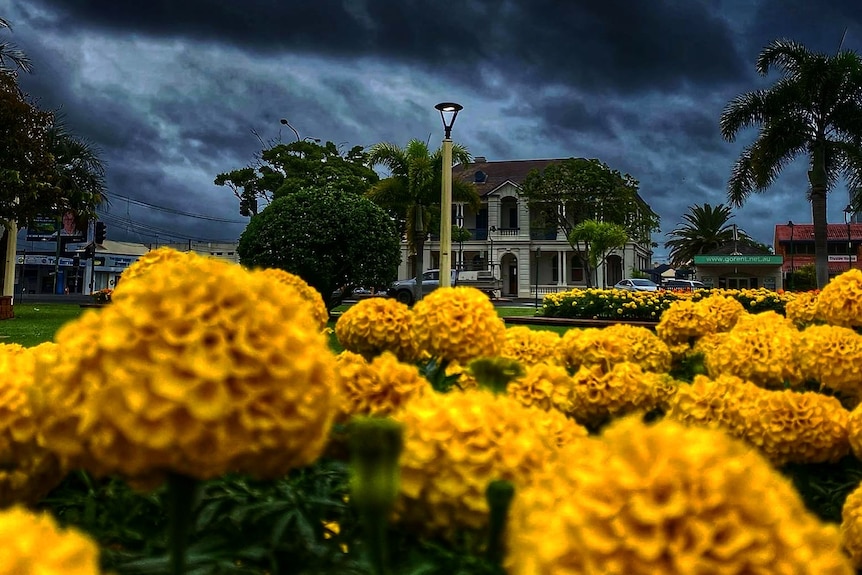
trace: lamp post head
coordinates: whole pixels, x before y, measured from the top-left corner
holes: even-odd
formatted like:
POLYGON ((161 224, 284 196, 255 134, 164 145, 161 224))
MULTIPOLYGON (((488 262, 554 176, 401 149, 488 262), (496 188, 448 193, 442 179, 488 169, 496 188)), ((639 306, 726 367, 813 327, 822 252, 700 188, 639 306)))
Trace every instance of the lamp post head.
POLYGON ((452 102, 444 102, 436 105, 435 107, 440 113, 442 121, 444 126, 445 136, 446 139, 450 139, 452 126, 453 126, 458 113, 464 107, 459 104, 452 102))

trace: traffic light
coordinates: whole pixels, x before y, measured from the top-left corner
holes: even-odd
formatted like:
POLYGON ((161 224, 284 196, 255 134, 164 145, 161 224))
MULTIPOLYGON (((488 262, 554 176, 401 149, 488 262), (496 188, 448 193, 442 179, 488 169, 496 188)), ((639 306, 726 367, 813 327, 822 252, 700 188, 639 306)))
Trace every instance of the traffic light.
POLYGON ((106 237, 106 226, 104 222, 98 221, 95 224, 95 228, 94 243, 101 245, 105 241, 106 237))

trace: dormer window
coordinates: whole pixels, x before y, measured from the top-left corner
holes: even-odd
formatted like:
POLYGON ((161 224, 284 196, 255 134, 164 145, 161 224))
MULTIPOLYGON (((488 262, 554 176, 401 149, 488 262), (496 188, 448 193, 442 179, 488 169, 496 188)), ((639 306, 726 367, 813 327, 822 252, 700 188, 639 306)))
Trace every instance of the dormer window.
POLYGON ((487 179, 487 174, 481 170, 477 170, 474 175, 474 183, 485 183, 487 179))

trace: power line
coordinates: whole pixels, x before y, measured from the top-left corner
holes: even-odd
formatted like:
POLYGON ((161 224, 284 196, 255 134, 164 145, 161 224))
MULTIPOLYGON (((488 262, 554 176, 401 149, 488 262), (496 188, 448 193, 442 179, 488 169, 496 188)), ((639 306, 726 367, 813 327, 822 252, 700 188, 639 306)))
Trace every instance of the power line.
POLYGON ((162 238, 174 238, 182 240, 189 240, 205 242, 226 243, 232 243, 237 241, 237 238, 227 239, 216 239, 193 235, 189 234, 179 233, 174 229, 168 229, 155 226, 134 221, 130 218, 122 217, 107 213, 102 218, 108 223, 118 226, 136 234, 159 239, 162 238))
POLYGON ((137 205, 163 211, 167 213, 211 221, 226 223, 246 224, 249 222, 242 220, 234 220, 205 215, 206 214, 198 214, 161 206, 140 200, 117 194, 110 194, 110 198, 118 198, 137 205))

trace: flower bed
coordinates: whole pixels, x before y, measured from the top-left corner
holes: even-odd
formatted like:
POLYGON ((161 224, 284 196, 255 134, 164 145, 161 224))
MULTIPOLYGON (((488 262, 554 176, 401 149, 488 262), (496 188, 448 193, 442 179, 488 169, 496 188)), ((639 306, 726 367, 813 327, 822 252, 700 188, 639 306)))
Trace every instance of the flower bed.
POLYGON ((862 336, 842 311, 862 304, 862 274, 844 274, 817 295, 773 297, 758 291, 647 295, 598 292, 545 298, 551 309, 601 314, 654 313, 655 329, 626 325, 569 331, 563 336, 522 328, 507 329, 486 296, 471 288, 439 288, 411 309, 393 300, 363 300, 341 316, 334 330, 345 352, 330 352, 316 296, 294 276, 250 270, 201 256, 158 250, 129 268, 109 307, 88 311, 59 331, 55 342, 34 348, 0 346, 6 379, 0 379, 0 494, 5 505, 26 504, 53 517, 36 517, 18 508, 1 518, 3 558, 13 557, 12 572, 57 572, 57 565, 75 566, 74 573, 95 573, 94 548, 100 551, 100 570, 119 573, 289 573, 404 573, 408 572, 523 573, 775 573, 850 574, 862 561, 862 495, 848 496, 862 480, 862 336), (35 538, 50 541, 50 552, 33 553, 35 538), (54 552, 66 549, 75 562, 54 552))

